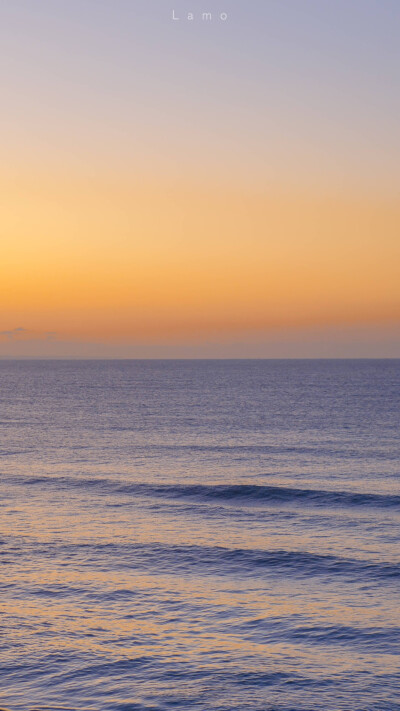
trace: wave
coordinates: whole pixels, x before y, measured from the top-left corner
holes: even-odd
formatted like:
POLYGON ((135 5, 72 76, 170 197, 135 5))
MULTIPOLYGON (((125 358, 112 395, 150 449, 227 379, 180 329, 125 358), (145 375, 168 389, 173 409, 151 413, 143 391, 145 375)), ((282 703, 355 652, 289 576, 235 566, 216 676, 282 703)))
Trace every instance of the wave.
POLYGON ((373 627, 367 628, 363 628, 341 625, 337 625, 325 626, 321 625, 319 626, 310 626, 298 627, 290 632, 290 638, 294 641, 298 641, 313 644, 317 643, 330 645, 332 644, 348 646, 350 644, 372 650, 381 654, 399 654, 400 650, 400 627, 377 628, 373 627))
POLYGON ((164 560, 166 564, 181 565, 201 566, 212 569, 214 574, 222 571, 252 574, 264 571, 276 572, 280 573, 285 572, 307 577, 311 575, 335 575, 365 577, 370 579, 385 578, 400 578, 400 567, 390 563, 380 563, 354 559, 349 559, 331 555, 323 555, 300 551, 291 551, 283 550, 269 551, 253 549, 230 549, 221 547, 181 546, 157 546, 146 550, 146 554, 154 555, 156 564, 160 565, 164 560))
POLYGON ((19 482, 28 485, 47 485, 65 488, 84 488, 97 490, 101 493, 120 494, 136 496, 147 496, 168 499, 188 499, 204 501, 216 501, 221 503, 278 504, 304 504, 312 506, 333 507, 367 507, 400 508, 400 495, 341 491, 248 484, 217 484, 213 485, 199 484, 167 484, 127 483, 117 480, 101 478, 50 477, 23 478, 19 482))
POLYGON ((338 624, 299 624, 299 620, 297 615, 285 617, 264 617, 252 619, 237 623, 232 629, 234 633, 243 635, 248 638, 262 643, 266 638, 270 642, 300 642, 306 644, 311 644, 345 646, 352 645, 367 651, 373 651, 385 654, 398 654, 400 650, 400 627, 396 626, 367 627, 338 624))
MULTIPOLYGON (((271 550, 239 548, 229 548, 221 546, 183 545, 165 544, 166 543, 135 543, 134 545, 119 543, 92 544, 94 543, 36 545, 35 554, 53 558, 67 554, 69 560, 96 567, 99 565, 109 567, 113 570, 135 568, 152 571, 188 575, 235 575, 257 577, 273 574, 306 578, 321 576, 346 579, 347 582, 364 581, 372 583, 382 580, 395 581, 400 578, 400 566, 395 563, 344 557, 328 554, 321 554, 298 550, 271 550)), ((54 588, 45 588, 49 595, 58 594, 54 588)), ((37 594, 43 593, 43 588, 39 588, 37 594)))
MULTIPOLYGON (((133 487, 140 492, 147 493, 151 495, 178 498, 191 498, 207 500, 229 501, 246 501, 256 503, 260 502, 273 503, 300 503, 305 502, 325 506, 382 506, 387 507, 400 506, 400 496, 363 493, 306 489, 287 487, 239 484, 240 485, 166 485, 150 486, 140 484, 133 487)), ((129 484, 119 489, 127 493, 133 492, 129 484)))

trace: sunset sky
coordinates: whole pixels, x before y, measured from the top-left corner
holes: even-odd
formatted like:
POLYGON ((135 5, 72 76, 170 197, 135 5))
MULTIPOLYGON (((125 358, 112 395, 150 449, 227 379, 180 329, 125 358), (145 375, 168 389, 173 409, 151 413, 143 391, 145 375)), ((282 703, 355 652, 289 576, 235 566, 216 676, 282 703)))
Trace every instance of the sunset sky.
POLYGON ((2 0, 0 7, 1 104, 0 121, 0 356, 98 357, 400 357, 400 3, 396 0, 169 0, 2 0), (200 20, 203 10, 214 13, 211 23, 200 20), (191 23, 184 19, 189 10, 196 16, 191 23), (172 21, 172 8, 181 20, 172 21))

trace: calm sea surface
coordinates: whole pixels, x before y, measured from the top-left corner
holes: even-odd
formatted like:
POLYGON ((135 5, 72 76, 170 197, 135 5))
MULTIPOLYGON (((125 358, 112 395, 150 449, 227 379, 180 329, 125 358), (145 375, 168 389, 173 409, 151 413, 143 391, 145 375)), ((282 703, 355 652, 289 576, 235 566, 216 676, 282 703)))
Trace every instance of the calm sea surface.
POLYGON ((1 362, 0 367, 0 583, 0 707, 11 710, 131 711, 181 709, 199 711, 400 711, 400 577, 399 560, 400 488, 399 483, 400 361, 207 361, 1 362))

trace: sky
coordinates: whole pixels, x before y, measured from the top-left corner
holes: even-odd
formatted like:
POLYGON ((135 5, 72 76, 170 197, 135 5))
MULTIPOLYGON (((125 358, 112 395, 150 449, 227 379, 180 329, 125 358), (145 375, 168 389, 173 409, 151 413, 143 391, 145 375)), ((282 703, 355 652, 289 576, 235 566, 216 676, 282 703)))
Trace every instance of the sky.
POLYGON ((394 0, 36 0, 0 0, 0 357, 227 357, 400 357, 400 42, 400 2, 394 0))

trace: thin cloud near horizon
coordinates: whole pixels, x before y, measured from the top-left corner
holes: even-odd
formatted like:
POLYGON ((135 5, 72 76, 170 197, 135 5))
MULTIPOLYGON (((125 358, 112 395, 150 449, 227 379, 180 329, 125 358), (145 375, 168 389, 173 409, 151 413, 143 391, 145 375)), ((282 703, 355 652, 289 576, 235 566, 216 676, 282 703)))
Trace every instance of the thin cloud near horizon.
POLYGON ((0 338, 5 338, 10 341, 21 340, 27 341, 32 340, 36 341, 39 340, 55 340, 57 336, 56 332, 50 331, 38 331, 32 330, 22 327, 17 327, 12 329, 0 331, 0 338))

